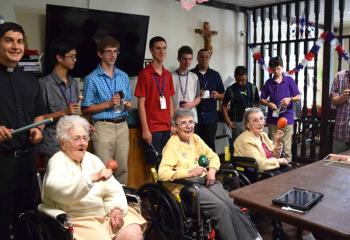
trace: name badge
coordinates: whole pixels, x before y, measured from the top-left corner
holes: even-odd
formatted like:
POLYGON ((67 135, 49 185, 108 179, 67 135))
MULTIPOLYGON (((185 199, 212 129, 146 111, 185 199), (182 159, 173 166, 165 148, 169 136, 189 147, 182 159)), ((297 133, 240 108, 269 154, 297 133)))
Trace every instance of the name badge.
POLYGON ((209 90, 205 90, 203 94, 202 98, 206 98, 204 99, 209 98, 210 98, 210 94, 209 90))
POLYGON ((279 113, 275 110, 274 112, 273 110, 272 117, 277 118, 279 117, 279 113))
POLYGON ((160 106, 161 110, 167 109, 166 100, 164 96, 160 96, 160 106))

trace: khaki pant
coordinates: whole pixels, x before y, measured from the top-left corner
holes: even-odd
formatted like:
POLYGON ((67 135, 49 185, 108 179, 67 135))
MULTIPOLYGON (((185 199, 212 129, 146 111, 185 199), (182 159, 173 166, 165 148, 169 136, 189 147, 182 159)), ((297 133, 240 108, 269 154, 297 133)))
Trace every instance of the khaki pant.
POLYGON ((113 159, 117 161, 119 166, 117 171, 114 175, 118 181, 122 184, 127 184, 127 167, 129 148, 129 131, 128 126, 126 122, 118 123, 107 122, 101 121, 97 121, 94 125, 95 131, 93 139, 94 153, 105 162, 108 160, 113 159))
MULTIPOLYGON (((283 129, 284 133, 284 137, 282 139, 283 146, 283 150, 285 154, 285 158, 290 161, 292 160, 292 141, 293 129, 293 125, 288 125, 283 129)), ((278 128, 276 125, 268 125, 268 129, 270 137, 273 141, 278 128)))
POLYGON ((112 229, 110 222, 110 218, 107 216, 99 216, 83 217, 71 218, 70 220, 73 225, 74 233, 74 239, 77 240, 89 240, 87 239, 96 240, 110 240, 121 232, 128 227, 132 232, 132 225, 135 224, 140 225, 143 231, 146 226, 146 222, 140 214, 136 212, 133 208, 129 207, 127 215, 123 218, 124 224, 121 229, 116 230, 112 229))

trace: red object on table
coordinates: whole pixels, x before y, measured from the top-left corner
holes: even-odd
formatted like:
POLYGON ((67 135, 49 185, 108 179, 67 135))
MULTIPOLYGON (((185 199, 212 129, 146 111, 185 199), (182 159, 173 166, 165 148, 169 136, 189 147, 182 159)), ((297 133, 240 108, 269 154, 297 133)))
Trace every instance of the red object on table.
POLYGON ((114 172, 118 169, 118 165, 117 161, 113 160, 108 160, 106 163, 106 168, 109 169, 110 169, 114 172))
POLYGON ((288 123, 288 120, 286 118, 282 117, 278 119, 277 123, 277 127, 280 129, 282 129, 286 127, 288 123))

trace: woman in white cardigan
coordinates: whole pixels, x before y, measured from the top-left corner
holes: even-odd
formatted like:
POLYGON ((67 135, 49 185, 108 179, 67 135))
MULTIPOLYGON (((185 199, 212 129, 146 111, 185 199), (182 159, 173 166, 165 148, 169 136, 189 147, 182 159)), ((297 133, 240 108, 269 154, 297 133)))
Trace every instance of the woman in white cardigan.
POLYGON ((122 187, 118 181, 113 177, 111 169, 106 169, 101 160, 96 156, 86 151, 89 139, 89 123, 83 118, 79 116, 74 115, 61 118, 57 125, 57 137, 60 144, 61 151, 57 152, 49 161, 44 179, 42 197, 42 203, 39 207, 39 210, 53 217, 65 212, 73 225, 74 233, 74 238, 77 240, 95 239, 104 240, 135 239, 139 240, 143 239, 141 227, 145 224, 145 220, 133 209, 128 207, 127 201, 122 187))
POLYGON ((289 163, 287 159, 281 157, 282 147, 282 138, 284 134, 282 130, 278 130, 275 136, 274 142, 269 139, 268 135, 264 132, 265 120, 262 112, 260 108, 249 108, 244 114, 243 119, 243 123, 246 129, 243 133, 241 133, 235 141, 234 146, 234 156, 250 157, 255 159, 261 172, 267 171, 271 171, 276 175, 286 171, 290 170, 289 163))

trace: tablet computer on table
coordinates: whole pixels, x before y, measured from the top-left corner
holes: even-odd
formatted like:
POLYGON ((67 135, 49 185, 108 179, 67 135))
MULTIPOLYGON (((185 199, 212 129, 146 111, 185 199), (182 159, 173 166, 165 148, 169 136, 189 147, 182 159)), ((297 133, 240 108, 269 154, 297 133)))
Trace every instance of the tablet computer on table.
POLYGON ((291 189, 279 196, 273 199, 272 200, 273 204, 292 208, 298 210, 303 211, 307 211, 311 209, 318 201, 322 199, 323 195, 322 193, 296 188, 291 189))

